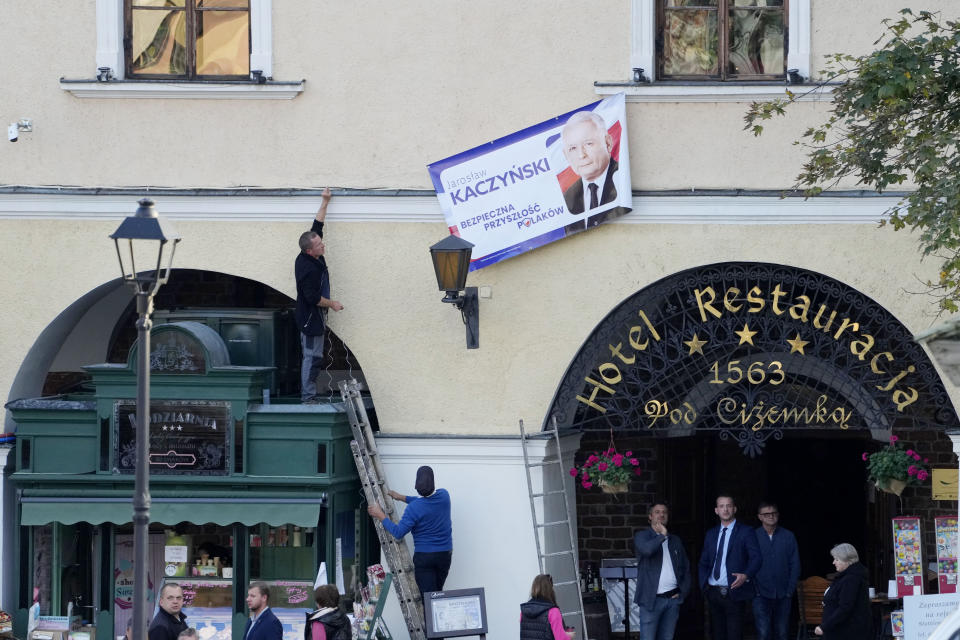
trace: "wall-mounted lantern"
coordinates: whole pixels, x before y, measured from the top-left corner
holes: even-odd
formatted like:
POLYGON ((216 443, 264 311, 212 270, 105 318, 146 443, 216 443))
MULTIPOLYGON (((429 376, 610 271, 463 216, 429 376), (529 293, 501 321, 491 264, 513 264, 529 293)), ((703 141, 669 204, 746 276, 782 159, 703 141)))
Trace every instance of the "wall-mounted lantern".
POLYGON ((442 302, 453 304, 461 313, 466 329, 466 344, 468 349, 475 349, 479 347, 479 308, 477 287, 465 287, 470 264, 471 251, 474 245, 457 236, 450 235, 430 247, 430 251, 439 289, 446 294, 442 302))

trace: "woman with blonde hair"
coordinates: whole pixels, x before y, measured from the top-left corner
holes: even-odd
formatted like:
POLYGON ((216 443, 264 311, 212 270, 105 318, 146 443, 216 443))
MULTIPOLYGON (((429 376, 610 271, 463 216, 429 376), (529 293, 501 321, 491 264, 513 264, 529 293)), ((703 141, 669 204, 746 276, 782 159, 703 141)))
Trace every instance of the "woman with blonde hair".
POLYGON ((520 640, 572 640, 574 632, 565 629, 561 613, 556 601, 555 593, 551 576, 546 574, 540 574, 534 578, 530 592, 531 599, 521 605, 520 640))
POLYGON ((871 628, 870 602, 868 592, 868 571, 859 561, 858 553, 853 545, 846 543, 835 545, 830 551, 837 574, 833 582, 824 595, 822 621, 815 629, 815 634, 827 640, 868 640, 872 637, 871 628))

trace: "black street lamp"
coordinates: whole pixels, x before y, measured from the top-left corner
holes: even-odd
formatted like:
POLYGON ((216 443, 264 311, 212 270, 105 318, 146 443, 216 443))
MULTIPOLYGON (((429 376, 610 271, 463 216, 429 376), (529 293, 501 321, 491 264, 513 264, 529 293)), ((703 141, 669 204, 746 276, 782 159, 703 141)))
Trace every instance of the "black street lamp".
POLYGON ((468 349, 477 349, 479 345, 479 308, 478 287, 465 287, 470 261, 473 244, 455 235, 450 235, 430 247, 430 251, 438 284, 439 290, 447 293, 441 302, 452 304, 461 311, 463 321, 466 327, 466 343, 468 349))
POLYGON ((154 297, 160 286, 168 282, 175 246, 181 239, 169 222, 160 218, 151 199, 142 199, 135 214, 125 219, 111 236, 115 243, 123 281, 134 289, 137 309, 138 350, 136 416, 136 446, 135 481, 133 500, 134 552, 133 639, 144 639, 148 621, 146 608, 150 495, 149 490, 149 444, 150 368, 149 364, 151 317, 154 297), (139 257, 142 266, 152 267, 154 255, 157 261, 154 269, 137 273, 137 261, 139 257))

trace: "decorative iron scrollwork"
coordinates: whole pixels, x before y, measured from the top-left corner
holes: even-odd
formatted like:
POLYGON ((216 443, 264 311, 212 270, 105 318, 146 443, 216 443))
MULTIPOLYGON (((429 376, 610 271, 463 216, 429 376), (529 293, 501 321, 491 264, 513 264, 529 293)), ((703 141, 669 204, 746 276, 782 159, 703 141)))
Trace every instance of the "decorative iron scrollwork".
POLYGON ((661 434, 683 435, 698 430, 715 430, 722 439, 734 438, 746 455, 759 455, 770 438, 779 439, 788 431, 804 429, 849 430, 871 429, 875 434, 957 425, 957 414, 933 364, 907 328, 871 298, 828 276, 794 267, 763 263, 723 263, 690 269, 661 280, 635 293, 612 310, 589 336, 565 373, 548 413, 562 426, 587 430, 646 430, 661 434))

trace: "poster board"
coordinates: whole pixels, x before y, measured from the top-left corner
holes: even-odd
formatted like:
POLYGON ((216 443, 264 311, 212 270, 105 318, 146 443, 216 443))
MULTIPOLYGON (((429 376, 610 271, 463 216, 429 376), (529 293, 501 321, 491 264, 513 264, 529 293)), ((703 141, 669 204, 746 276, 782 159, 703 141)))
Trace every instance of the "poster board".
POLYGON ((428 170, 450 233, 474 244, 470 270, 479 269, 599 225, 629 212, 632 207, 631 177, 625 111, 625 93, 619 93, 428 165, 428 170))
POLYGON ((924 565, 922 549, 922 536, 919 517, 897 517, 892 519, 894 554, 894 566, 898 597, 920 595, 924 593, 923 577, 924 565))
POLYGON ((960 594, 953 593, 949 594, 933 594, 904 597, 903 618, 903 640, 926 640, 948 616, 955 612, 960 604, 960 594))
POLYGON ((958 577, 958 554, 960 550, 958 546, 958 518, 954 516, 941 516, 935 518, 935 533, 937 557, 938 581, 938 589, 940 594, 956 593, 958 577))
POLYGON ((931 487, 933 500, 949 500, 954 501, 958 500, 958 470, 955 466, 954 468, 936 468, 932 469, 932 478, 931 487))
POLYGON ((485 595, 483 587, 423 593, 425 611, 426 633, 427 638, 445 638, 465 636, 486 636, 488 625, 485 607, 485 595))

